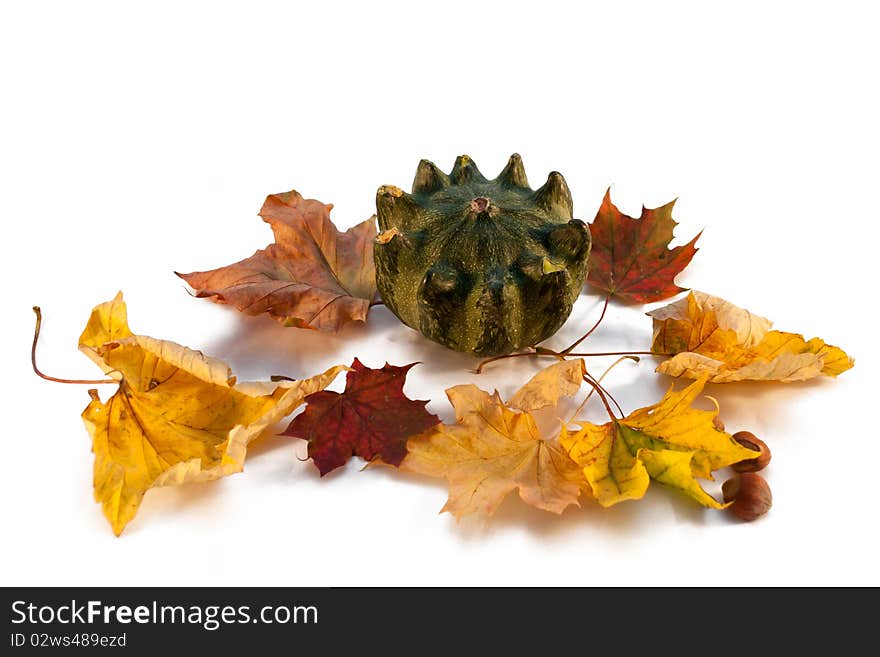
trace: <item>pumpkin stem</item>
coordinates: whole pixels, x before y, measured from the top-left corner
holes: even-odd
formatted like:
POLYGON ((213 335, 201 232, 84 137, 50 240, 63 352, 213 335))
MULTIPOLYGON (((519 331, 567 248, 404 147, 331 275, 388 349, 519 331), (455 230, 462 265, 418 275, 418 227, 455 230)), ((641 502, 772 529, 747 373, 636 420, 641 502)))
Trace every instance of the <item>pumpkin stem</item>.
POLYGON ((490 206, 490 200, 485 197, 477 197, 470 201, 471 209, 479 215, 486 215, 490 206))

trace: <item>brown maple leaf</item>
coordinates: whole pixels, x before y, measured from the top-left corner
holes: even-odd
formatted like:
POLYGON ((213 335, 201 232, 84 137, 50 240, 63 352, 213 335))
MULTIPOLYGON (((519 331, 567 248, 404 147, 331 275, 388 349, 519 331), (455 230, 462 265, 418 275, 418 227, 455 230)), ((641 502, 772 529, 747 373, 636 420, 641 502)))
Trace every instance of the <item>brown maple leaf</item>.
POLYGON ((406 442, 409 437, 421 433, 439 423, 441 419, 425 410, 426 401, 408 399, 403 391, 406 375, 415 363, 400 367, 387 364, 381 369, 367 368, 356 357, 348 373, 344 393, 323 391, 307 396, 307 408, 296 417, 281 435, 298 437, 308 441, 308 452, 322 476, 346 463, 353 454, 370 461, 379 456, 385 464, 398 466, 406 454, 406 442))
POLYGON ((285 325, 334 332, 350 321, 364 321, 376 295, 375 274, 372 251, 377 232, 373 216, 343 233, 338 231, 328 215, 333 206, 311 199, 304 199, 296 190, 268 196, 259 214, 271 226, 275 236, 275 243, 247 258, 231 265, 208 271, 179 274, 196 292, 197 296, 232 305, 248 315, 268 314, 285 325))
POLYGON ((673 296, 684 290, 673 282, 676 275, 688 265, 697 250, 694 246, 700 234, 684 245, 669 250, 668 246, 673 237, 673 230, 677 223, 671 217, 674 201, 654 209, 642 208, 640 220, 624 214, 611 202, 609 189, 590 228, 593 242, 587 282, 610 295, 642 304, 657 301, 673 296))

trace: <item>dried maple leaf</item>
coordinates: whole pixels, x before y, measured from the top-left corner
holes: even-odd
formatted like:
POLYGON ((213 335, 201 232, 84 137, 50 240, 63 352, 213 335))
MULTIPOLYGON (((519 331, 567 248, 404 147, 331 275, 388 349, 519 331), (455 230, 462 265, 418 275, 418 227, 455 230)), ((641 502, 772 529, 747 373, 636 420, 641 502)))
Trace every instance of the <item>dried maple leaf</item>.
POLYGON ((594 221, 590 225, 592 248, 587 282, 610 295, 634 302, 649 303, 670 297, 684 290, 673 283, 674 277, 688 265, 697 250, 694 246, 700 234, 683 246, 668 249, 676 222, 671 218, 674 201, 654 209, 643 209, 639 220, 622 213, 611 201, 609 188, 594 221))
POLYGON ((706 381, 704 377, 680 391, 669 390, 659 403, 635 411, 625 418, 600 425, 584 422, 578 431, 571 433, 563 427, 559 442, 572 459, 580 465, 597 501, 607 507, 625 500, 643 498, 651 479, 675 488, 707 507, 716 508, 724 507, 701 488, 696 478, 712 479, 711 471, 756 456, 756 452, 746 449, 713 424, 718 410, 709 411, 692 408, 691 404, 702 391, 706 381))
POLYGON ((120 293, 114 300, 95 307, 80 338, 80 349, 120 384, 117 392, 104 403, 91 391, 92 400, 82 415, 93 441, 95 497, 117 536, 134 517, 146 491, 155 487, 213 480, 242 470, 248 443, 303 402, 306 396, 327 386, 344 367, 338 365, 315 377, 301 381, 278 383, 237 383, 226 364, 175 343, 133 334, 128 327, 126 306, 120 293))
POLYGON ((526 409, 517 413, 504 404, 497 392, 491 395, 471 384, 452 387, 445 392, 455 409, 457 424, 439 425, 432 430, 409 440, 407 456, 400 466, 402 470, 449 479, 449 498, 442 510, 450 512, 458 518, 471 513, 492 514, 511 490, 518 489, 522 500, 537 508, 560 513, 569 505, 578 505, 578 498, 586 483, 579 467, 560 447, 555 439, 548 440, 542 437, 530 410, 558 402, 559 394, 573 394, 571 374, 576 370, 583 372, 583 361, 569 361, 575 364, 559 363, 538 374, 513 397, 526 409), (535 394, 537 385, 545 389, 543 393, 535 394))
POLYGON ((560 397, 574 395, 579 389, 585 373, 584 361, 579 359, 561 361, 545 368, 534 376, 512 396, 508 403, 510 407, 526 411, 531 411, 550 406, 556 406, 560 397))
POLYGON ((231 305, 249 315, 268 314, 285 325, 327 331, 337 331, 350 320, 364 321, 376 294, 375 273, 372 254, 373 241, 377 234, 374 217, 340 233, 328 215, 333 206, 303 197, 295 191, 268 196, 260 212, 261 217, 270 224, 275 236, 275 243, 244 260, 215 270, 178 275, 196 290, 196 295, 231 305))
POLYGON ((676 355, 658 365, 657 371, 671 376, 695 379, 708 374, 710 382, 719 383, 747 380, 802 381, 821 375, 836 376, 852 367, 855 362, 845 352, 816 338, 807 341, 801 335, 770 330, 771 322, 719 298, 701 292, 693 291, 685 298, 648 313, 653 318, 654 330, 652 349, 655 353, 676 355))
POLYGON ((334 469, 345 464, 353 454, 369 461, 377 457, 389 465, 399 465, 406 453, 406 442, 409 437, 421 433, 440 422, 439 418, 425 410, 426 401, 412 400, 405 396, 403 389, 407 373, 415 363, 400 367, 387 364, 381 369, 366 368, 356 357, 347 375, 344 393, 323 391, 308 395, 306 409, 295 418, 282 434, 308 440, 308 453, 323 476, 334 469))

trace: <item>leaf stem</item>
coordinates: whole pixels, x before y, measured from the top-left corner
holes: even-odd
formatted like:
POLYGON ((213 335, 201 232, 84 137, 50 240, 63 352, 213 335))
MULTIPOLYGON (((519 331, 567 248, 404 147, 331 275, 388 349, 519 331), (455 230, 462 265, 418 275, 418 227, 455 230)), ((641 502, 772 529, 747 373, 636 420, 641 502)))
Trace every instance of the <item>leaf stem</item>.
POLYGON ((512 358, 531 356, 550 355, 533 351, 526 352, 507 354, 491 357, 480 362, 474 371, 476 374, 480 374, 485 366, 496 361, 512 358))
POLYGON ((590 336, 598 327, 604 318, 611 298, 610 294, 605 297, 600 316, 593 326, 582 336, 568 347, 561 352, 562 355, 568 355, 582 342, 590 336))
POLYGON ((616 422, 618 418, 614 413, 611 408, 600 384, 597 383, 592 377, 585 374, 583 378, 585 382, 589 385, 596 391, 606 410, 611 420, 616 422))
MULTIPOLYGON (((632 360, 638 363, 640 359, 636 356, 628 355, 624 355, 619 358, 602 373, 596 381, 599 385, 604 379, 617 365, 626 360, 632 360)), ((583 409, 595 391, 594 387, 585 397, 579 406, 575 410, 567 421, 566 425, 571 424, 575 418, 583 409)))
POLYGON ((49 381, 67 384, 85 384, 90 385, 118 383, 118 381, 111 379, 94 380, 76 379, 67 379, 50 376, 43 373, 38 367, 36 361, 36 351, 38 340, 41 330, 42 317, 40 307, 33 305, 33 310, 36 316, 36 322, 31 351, 31 362, 34 373, 41 378, 49 381))
POLYGON ((647 355, 651 355, 663 357, 670 357, 676 355, 672 353, 647 351, 618 351, 596 352, 558 352, 542 347, 535 347, 530 351, 491 357, 480 362, 474 372, 480 375, 485 366, 493 362, 510 358, 525 357, 552 357, 563 360, 567 357, 580 357, 627 356, 647 355))
POLYGON ((473 372, 480 374, 487 365, 494 362, 511 358, 542 356, 551 356, 563 361, 568 357, 631 356, 638 355, 672 356, 676 355, 671 353, 659 353, 651 351, 617 351, 595 352, 573 352, 575 348, 595 332, 605 317, 612 295, 608 294, 604 298, 600 315, 592 327, 583 335, 563 350, 558 352, 541 346, 529 347, 527 351, 490 357, 480 362, 473 372))
POLYGON ((589 357, 612 356, 630 356, 643 355, 666 356, 673 356, 676 354, 670 353, 647 351, 611 351, 607 352, 586 352, 568 353, 564 355, 575 357, 589 357))
POLYGON ((596 385, 598 390, 602 393, 604 393, 607 398, 611 400, 618 411, 622 417, 625 415, 620 405, 608 389, 603 386, 595 377, 588 372, 587 375, 596 385))

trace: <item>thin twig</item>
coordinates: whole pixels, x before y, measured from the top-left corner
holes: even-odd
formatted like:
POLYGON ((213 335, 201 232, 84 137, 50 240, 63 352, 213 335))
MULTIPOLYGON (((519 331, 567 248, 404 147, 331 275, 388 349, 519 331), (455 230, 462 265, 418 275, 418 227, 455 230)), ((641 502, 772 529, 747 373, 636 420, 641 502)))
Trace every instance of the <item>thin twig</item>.
POLYGON ((34 306, 33 310, 36 316, 36 322, 31 351, 31 359, 33 370, 37 376, 46 380, 60 383, 71 384, 82 384, 93 385, 118 383, 118 381, 111 379, 94 380, 76 379, 67 379, 50 376, 41 372, 36 363, 36 350, 42 322, 41 310, 38 306, 34 306))

